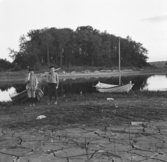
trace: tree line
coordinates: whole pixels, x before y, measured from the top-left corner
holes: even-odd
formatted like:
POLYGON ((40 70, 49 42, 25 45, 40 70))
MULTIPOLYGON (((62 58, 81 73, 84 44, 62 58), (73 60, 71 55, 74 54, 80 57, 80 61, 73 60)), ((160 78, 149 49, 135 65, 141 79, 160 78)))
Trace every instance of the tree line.
MULTIPOLYGON (((56 28, 47 28, 36 30, 30 30, 26 36, 22 35, 19 40, 19 51, 15 51, 10 48, 10 55, 13 59, 13 64, 18 65, 22 68, 26 68, 28 66, 37 66, 48 65, 54 64, 61 67, 64 66, 68 67, 73 66, 105 66, 107 67, 118 66, 118 43, 119 37, 113 35, 106 32, 102 32, 90 26, 80 26, 75 31, 69 28, 64 28, 60 29, 56 28)), ((120 38, 121 65, 126 66, 141 67, 147 65, 147 49, 144 48, 142 44, 134 41, 128 36, 125 38, 120 38)))

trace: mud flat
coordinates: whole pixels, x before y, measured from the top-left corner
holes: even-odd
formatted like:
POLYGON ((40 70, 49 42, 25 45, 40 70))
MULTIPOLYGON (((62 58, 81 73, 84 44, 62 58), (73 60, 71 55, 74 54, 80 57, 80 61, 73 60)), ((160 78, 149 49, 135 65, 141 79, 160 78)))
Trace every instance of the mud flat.
POLYGON ((0 162, 83 162, 134 162, 138 161, 147 162, 167 162, 167 92, 134 92, 134 91, 128 94, 100 94, 100 93, 80 95, 68 95, 59 97, 58 105, 47 105, 47 101, 46 97, 34 107, 29 107, 29 103, 20 104, 0 103, 0 162), (45 118, 36 119, 42 114, 45 118), (115 99, 113 100, 106 100, 110 97, 115 99))

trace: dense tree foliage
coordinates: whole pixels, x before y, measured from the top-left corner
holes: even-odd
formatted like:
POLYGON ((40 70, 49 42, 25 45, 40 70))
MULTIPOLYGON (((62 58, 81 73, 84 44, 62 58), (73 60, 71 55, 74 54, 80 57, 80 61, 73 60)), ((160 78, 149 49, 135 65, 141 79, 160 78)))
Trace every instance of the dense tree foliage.
POLYGON ((5 59, 0 59, 0 71, 3 71, 9 69, 13 67, 12 63, 8 61, 5 59))
MULTIPOLYGON (((21 36, 19 41, 20 43, 20 50, 17 52, 13 50, 10 50, 10 55, 14 60, 14 64, 17 64, 24 68, 28 66, 57 64, 55 65, 60 66, 106 66, 110 67, 114 66, 118 66, 118 42, 119 38, 106 32, 101 32, 97 30, 90 26, 81 26, 74 31, 68 28, 59 29, 55 28, 46 28, 39 30, 32 30, 28 32, 26 37, 25 35, 21 36)), ((134 41, 128 36, 126 39, 120 37, 121 51, 121 66, 131 66, 140 67, 146 65, 147 58, 147 51, 141 44, 134 41)))

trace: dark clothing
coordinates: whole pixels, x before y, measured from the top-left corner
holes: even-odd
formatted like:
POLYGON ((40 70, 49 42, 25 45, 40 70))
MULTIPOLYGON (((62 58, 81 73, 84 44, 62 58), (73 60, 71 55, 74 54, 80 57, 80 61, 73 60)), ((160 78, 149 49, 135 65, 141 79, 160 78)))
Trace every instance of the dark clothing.
POLYGON ((49 98, 51 102, 52 96, 56 97, 55 98, 55 101, 57 101, 57 90, 56 86, 57 88, 57 83, 48 83, 48 89, 49 87, 48 91, 49 89, 48 93, 49 91, 49 98))

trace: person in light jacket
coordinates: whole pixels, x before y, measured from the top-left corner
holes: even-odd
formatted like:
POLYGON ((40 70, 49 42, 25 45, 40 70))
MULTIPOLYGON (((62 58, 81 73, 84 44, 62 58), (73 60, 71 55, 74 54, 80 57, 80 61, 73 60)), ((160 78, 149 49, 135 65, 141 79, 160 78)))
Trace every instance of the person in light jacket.
POLYGON ((26 87, 27 91, 27 95, 30 101, 30 106, 35 106, 35 101, 36 95, 35 91, 36 91, 38 85, 38 81, 36 76, 34 72, 34 70, 35 69, 31 68, 29 69, 29 73, 26 79, 26 83, 27 83, 26 87))

